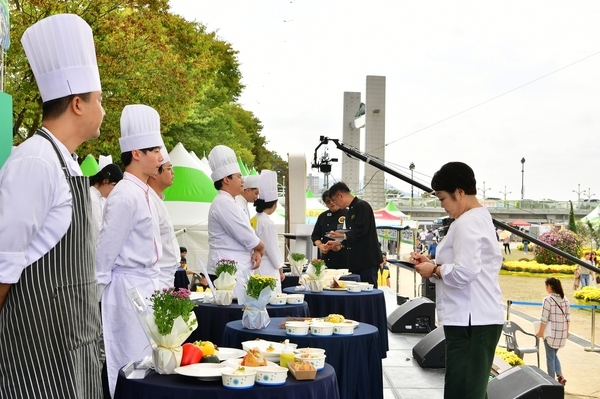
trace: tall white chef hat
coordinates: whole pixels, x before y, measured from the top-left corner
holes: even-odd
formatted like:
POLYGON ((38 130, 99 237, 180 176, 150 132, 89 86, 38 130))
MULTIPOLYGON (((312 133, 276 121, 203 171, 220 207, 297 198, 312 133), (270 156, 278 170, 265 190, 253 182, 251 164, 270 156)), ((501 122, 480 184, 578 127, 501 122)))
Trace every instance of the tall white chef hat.
POLYGON ((80 17, 74 14, 57 14, 38 21, 24 32, 21 41, 41 94, 43 102, 68 96, 74 94, 81 94, 90 92, 101 91, 101 86, 92 31, 89 25, 80 17))
POLYGON ((160 151, 163 158, 163 160, 160 164, 161 166, 167 163, 168 162, 170 162, 170 158, 169 154, 164 145, 164 143, 163 143, 160 151))
POLYGON ((119 138, 119 142, 122 153, 134 150, 138 150, 157 147, 164 147, 163 141, 160 132, 160 118, 158 112, 154 109, 146 105, 138 104, 124 106, 120 120, 121 132, 121 138, 119 138))
POLYGON ((252 188, 259 188, 259 184, 260 176, 258 175, 249 175, 244 177, 244 184, 243 188, 245 189, 252 188))
POLYGON ((100 155, 98 165, 99 163, 99 170, 101 170, 106 166, 112 163, 113 163, 112 156, 113 155, 103 156, 105 155, 100 155))
POLYGON ((240 167, 237 161, 235 153, 231 148, 223 145, 216 145, 211 151, 208 157, 209 161, 209 165, 212 171, 211 175, 211 179, 215 182, 224 178, 225 177, 235 173, 241 173, 240 167))
POLYGON ((259 185, 259 198, 267 202, 274 201, 278 199, 277 183, 277 173, 273 171, 269 170, 262 170, 260 174, 259 185))

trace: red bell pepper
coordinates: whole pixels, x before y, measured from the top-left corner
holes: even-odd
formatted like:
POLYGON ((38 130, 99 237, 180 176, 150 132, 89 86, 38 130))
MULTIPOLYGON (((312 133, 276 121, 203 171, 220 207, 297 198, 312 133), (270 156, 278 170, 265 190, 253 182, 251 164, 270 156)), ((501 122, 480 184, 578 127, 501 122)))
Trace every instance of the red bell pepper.
POLYGON ((186 343, 182 345, 183 353, 181 363, 180 365, 183 366, 199 363, 203 356, 202 350, 195 345, 191 343, 186 343))

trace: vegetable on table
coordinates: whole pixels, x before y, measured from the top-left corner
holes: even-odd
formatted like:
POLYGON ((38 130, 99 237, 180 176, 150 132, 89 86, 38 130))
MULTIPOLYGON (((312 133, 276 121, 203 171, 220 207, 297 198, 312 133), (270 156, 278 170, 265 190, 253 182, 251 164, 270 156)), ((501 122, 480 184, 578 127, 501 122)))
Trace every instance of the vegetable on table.
POLYGON ((203 359, 203 353, 199 347, 191 343, 186 343, 182 345, 183 353, 181 362, 181 366, 185 366, 198 363, 203 359))

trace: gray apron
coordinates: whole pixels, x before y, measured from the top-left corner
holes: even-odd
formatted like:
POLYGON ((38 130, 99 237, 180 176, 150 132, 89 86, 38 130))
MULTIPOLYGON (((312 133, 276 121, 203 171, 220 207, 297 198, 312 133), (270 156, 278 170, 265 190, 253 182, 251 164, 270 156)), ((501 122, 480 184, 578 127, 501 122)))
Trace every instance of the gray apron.
POLYGON ((12 285, 0 313, 0 399, 16 398, 97 399, 102 398, 98 342, 100 330, 100 322, 96 290, 94 243, 92 238, 89 181, 87 177, 70 176, 64 160, 57 146, 45 132, 38 130, 38 134, 51 142, 58 156, 72 195, 72 220, 69 228, 57 245, 37 261, 25 268, 18 282, 12 285))

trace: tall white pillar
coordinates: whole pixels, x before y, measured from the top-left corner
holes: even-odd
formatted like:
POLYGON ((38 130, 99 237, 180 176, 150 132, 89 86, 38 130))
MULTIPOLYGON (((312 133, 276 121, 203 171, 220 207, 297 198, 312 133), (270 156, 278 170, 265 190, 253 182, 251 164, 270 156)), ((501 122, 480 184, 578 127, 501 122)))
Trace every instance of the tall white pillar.
MULTIPOLYGON (((385 107, 386 85, 386 76, 367 76, 366 95, 365 152, 370 155, 379 158, 383 161, 385 158, 385 119, 386 111, 385 107)), ((386 199, 384 186, 385 180, 384 172, 368 164, 365 167, 364 179, 363 183, 365 187, 363 197, 372 207, 375 210, 384 208, 386 199)))
MULTIPOLYGON (((360 150, 360 128, 354 128, 353 122, 356 118, 356 114, 359 109, 361 102, 361 92, 344 92, 342 142, 360 150)), ((342 166, 342 181, 346 183, 350 189, 356 192, 359 188, 359 177, 360 179, 359 169, 361 161, 342 155, 339 160, 342 166)))

